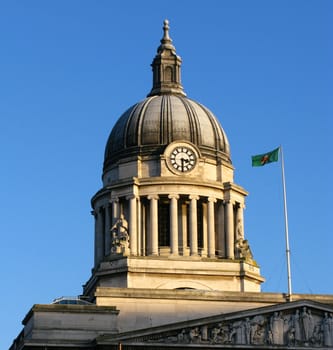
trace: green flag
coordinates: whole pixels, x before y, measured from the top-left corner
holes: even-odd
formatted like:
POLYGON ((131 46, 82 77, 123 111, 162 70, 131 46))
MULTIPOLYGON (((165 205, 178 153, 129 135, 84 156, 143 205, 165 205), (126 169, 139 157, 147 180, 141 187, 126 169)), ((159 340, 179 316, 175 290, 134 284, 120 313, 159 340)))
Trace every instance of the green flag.
POLYGON ((279 149, 278 147, 277 149, 273 150, 273 151, 258 155, 252 156, 252 165, 253 167, 258 166, 264 166, 264 165, 269 163, 278 161, 279 149))

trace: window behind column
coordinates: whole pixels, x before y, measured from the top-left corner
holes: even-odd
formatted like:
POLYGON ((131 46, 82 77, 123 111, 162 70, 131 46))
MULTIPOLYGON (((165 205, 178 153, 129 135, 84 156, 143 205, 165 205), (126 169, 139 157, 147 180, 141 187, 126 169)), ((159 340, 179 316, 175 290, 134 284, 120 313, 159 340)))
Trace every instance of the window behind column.
POLYGON ((165 198, 161 197, 159 201, 158 216, 159 216, 158 221, 158 244, 160 247, 163 246, 170 246, 170 202, 168 198, 165 198))

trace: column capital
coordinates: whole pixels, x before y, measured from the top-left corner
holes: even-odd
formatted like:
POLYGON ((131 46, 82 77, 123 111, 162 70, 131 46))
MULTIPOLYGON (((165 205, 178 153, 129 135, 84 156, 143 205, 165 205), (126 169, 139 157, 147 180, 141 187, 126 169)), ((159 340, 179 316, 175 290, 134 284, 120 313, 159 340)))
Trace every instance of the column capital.
POLYGON ((211 202, 216 203, 217 201, 217 199, 213 197, 208 197, 208 202, 211 202))
POLYGON ((148 200, 154 200, 152 199, 158 200, 159 198, 160 197, 156 194, 152 194, 147 196, 148 200))
POLYGON ((104 212, 102 211, 105 210, 105 206, 103 205, 102 205, 98 208, 97 212, 100 213, 104 212))
POLYGON ((109 205, 112 203, 108 202, 104 204, 101 206, 105 209, 109 208, 109 205))
POLYGON ((192 200, 199 200, 200 196, 196 195, 189 195, 189 199, 192 200))
POLYGON ((174 199, 178 200, 179 199, 179 195, 177 194, 169 194, 168 197, 170 199, 174 199))
POLYGON ((111 203, 114 203, 119 202, 119 197, 110 197, 112 198, 108 201, 111 203))
POLYGON ((245 203, 236 202, 238 208, 244 209, 245 207, 245 203))
POLYGON ((136 199, 140 198, 135 194, 131 194, 131 195, 126 196, 126 200, 136 199))

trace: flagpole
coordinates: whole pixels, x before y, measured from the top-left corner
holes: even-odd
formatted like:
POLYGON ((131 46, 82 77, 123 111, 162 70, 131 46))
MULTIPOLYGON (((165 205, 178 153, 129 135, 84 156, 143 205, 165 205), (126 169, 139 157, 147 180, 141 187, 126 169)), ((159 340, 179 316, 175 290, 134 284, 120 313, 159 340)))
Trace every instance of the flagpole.
POLYGON ((290 256, 289 236, 288 229, 288 215, 287 210, 286 189, 285 178, 284 163, 284 159, 283 155, 282 146, 280 146, 281 162, 282 177, 283 191, 284 208, 285 226, 285 232, 286 250, 287 268, 288 290, 288 296, 287 294, 288 301, 292 301, 292 288, 291 277, 290 256))

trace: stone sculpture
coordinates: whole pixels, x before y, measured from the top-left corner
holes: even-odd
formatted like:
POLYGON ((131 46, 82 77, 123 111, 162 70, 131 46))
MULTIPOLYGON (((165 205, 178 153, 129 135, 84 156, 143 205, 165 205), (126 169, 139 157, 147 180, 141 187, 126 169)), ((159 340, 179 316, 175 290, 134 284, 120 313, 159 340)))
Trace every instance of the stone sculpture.
POLYGON ((247 261, 252 261, 253 259, 253 255, 250 248, 248 241, 248 240, 241 238, 237 240, 235 245, 236 247, 236 256, 241 259, 243 259, 247 261))
POLYGON ((111 253, 115 253, 119 254, 128 255, 129 253, 129 243, 128 224, 126 219, 125 219, 123 214, 121 214, 119 218, 112 227, 111 230, 111 253))
MULTIPOLYGON (((332 349, 333 343, 333 314, 326 312, 320 312, 304 306, 301 310, 294 309, 283 312, 276 312, 264 315, 257 315, 253 317, 247 317, 214 324, 200 325, 187 329, 185 328, 171 336, 165 337, 161 336, 158 342, 171 343, 194 344, 227 345, 249 345, 255 347, 261 345, 283 346, 309 348, 324 347, 332 349)), ((156 342, 156 338, 149 341, 156 342)))

